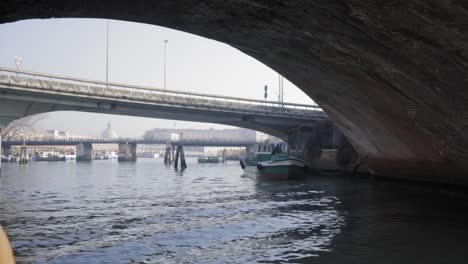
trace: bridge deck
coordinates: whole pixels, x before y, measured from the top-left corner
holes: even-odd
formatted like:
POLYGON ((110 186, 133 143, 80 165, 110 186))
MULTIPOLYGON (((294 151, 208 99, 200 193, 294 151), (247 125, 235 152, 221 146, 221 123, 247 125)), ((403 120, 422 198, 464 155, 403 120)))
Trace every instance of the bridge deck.
POLYGON ((217 109, 222 109, 226 111, 249 113, 259 115, 288 117, 306 119, 314 119, 326 117, 323 111, 316 105, 295 104, 289 103, 283 103, 242 98, 195 93, 184 92, 139 86, 103 82, 31 72, 0 67, 0 89, 17 89, 45 93, 58 93, 78 97, 82 96, 87 97, 104 97, 107 99, 121 99, 135 101, 141 101, 154 104, 187 107, 217 109), (21 74, 21 76, 16 76, 16 74, 21 74))

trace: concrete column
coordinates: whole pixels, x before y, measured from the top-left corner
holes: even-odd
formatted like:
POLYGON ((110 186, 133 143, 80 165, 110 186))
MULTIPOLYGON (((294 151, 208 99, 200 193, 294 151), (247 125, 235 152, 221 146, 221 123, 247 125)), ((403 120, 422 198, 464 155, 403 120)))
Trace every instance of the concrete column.
MULTIPOLYGON (((0 153, 5 156, 7 157, 11 155, 11 146, 0 146, 0 151, 1 149, 0 153)), ((1 134, 0 136, 1 138, 1 134)), ((0 143, 1 145, 1 141, 0 143)))
POLYGON ((76 160, 79 161, 91 161, 93 158, 93 151, 92 144, 90 143, 80 143, 80 144, 76 146, 76 160))
POLYGON ((314 126, 303 127, 290 131, 288 135, 288 142, 289 146, 288 151, 288 155, 298 158, 303 159, 307 162, 311 169, 316 170, 320 170, 324 169, 324 164, 327 164, 326 168, 330 167, 329 163, 331 163, 333 168, 337 166, 334 165, 335 160, 326 161, 322 160, 322 150, 325 145, 330 145, 332 141, 332 131, 329 123, 321 123, 317 122, 314 126))
POLYGON ((29 159, 29 157, 28 152, 26 146, 22 146, 21 148, 20 155, 19 163, 22 164, 27 164, 29 159))
POLYGON ((137 159, 136 153, 137 145, 136 143, 119 143, 119 148, 118 161, 136 161, 137 159))

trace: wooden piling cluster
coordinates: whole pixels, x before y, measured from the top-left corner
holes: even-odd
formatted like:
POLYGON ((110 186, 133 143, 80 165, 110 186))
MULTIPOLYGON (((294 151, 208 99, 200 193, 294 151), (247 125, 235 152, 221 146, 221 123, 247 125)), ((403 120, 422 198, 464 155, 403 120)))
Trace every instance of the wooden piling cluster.
POLYGON ((166 166, 170 166, 174 161, 174 169, 178 170, 179 168, 179 159, 180 161, 180 170, 185 170, 187 167, 185 159, 184 151, 182 146, 177 146, 177 147, 169 145, 167 145, 165 151, 164 159, 164 163, 166 166))
POLYGON ((180 157, 180 168, 181 170, 185 170, 187 167, 185 159, 184 151, 182 146, 178 146, 176 150, 175 158, 174 163, 174 167, 177 171, 178 169, 178 161, 180 157))

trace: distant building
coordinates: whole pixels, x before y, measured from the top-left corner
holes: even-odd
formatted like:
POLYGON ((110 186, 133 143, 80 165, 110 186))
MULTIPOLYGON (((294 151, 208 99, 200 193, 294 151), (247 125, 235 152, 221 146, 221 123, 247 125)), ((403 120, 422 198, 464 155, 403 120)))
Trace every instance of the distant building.
POLYGON ((256 140, 256 131, 241 128, 227 129, 197 129, 163 128, 156 128, 145 132, 144 137, 146 139, 156 139, 165 138, 169 139, 174 138, 179 134, 178 138, 189 139, 228 139, 251 140, 256 140))
POLYGON ((53 138, 65 138, 70 137, 70 135, 69 131, 53 130, 47 130, 46 133, 46 137, 53 138))
POLYGON ((110 139, 114 138, 118 138, 118 136, 116 132, 112 129, 110 122, 107 124, 107 128, 101 133, 101 138, 110 139))
MULTIPOLYGON (((171 128, 167 129, 163 128, 157 128, 145 132, 144 137, 146 139, 164 139, 164 138, 172 140, 185 139, 204 139, 211 140, 209 139, 243 140, 256 140, 256 131, 241 128, 227 129, 181 129, 171 128)), ((185 154, 188 156, 213 155, 217 155, 220 150, 227 149, 224 147, 184 147, 185 154)), ((238 151, 241 151, 245 148, 226 148, 238 151)))

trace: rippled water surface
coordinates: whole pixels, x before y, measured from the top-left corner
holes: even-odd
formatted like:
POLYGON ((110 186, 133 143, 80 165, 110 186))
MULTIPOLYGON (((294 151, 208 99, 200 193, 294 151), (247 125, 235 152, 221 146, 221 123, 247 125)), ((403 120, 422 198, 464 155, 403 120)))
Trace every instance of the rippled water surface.
POLYGON ((196 164, 192 159, 187 170, 181 173, 166 167, 158 159, 141 159, 136 163, 119 163, 112 161, 97 161, 90 163, 60 162, 52 163, 4 164, 0 181, 0 223, 10 236, 18 263, 286 263, 466 263, 468 243, 468 200, 463 192, 432 187, 337 177, 311 177, 307 181, 275 182, 258 182, 253 178, 244 176, 237 163, 219 164, 196 164))

